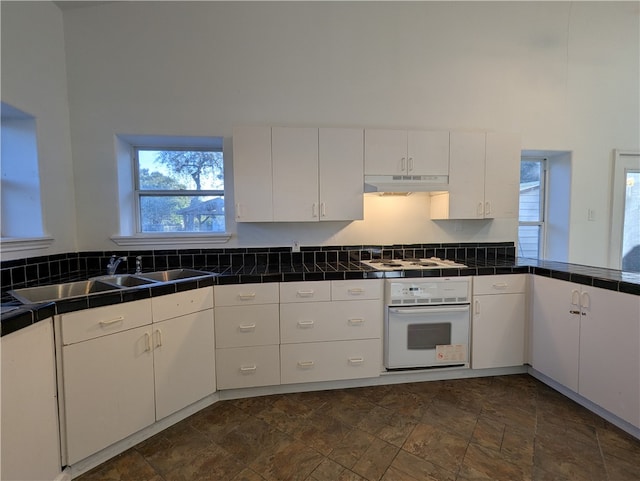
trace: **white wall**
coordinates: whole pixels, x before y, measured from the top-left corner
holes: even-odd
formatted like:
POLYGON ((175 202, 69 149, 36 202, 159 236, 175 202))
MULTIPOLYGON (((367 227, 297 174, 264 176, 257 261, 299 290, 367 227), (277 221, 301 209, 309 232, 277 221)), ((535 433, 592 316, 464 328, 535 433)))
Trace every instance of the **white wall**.
MULTIPOLYGON (((228 147, 233 125, 255 123, 479 129, 521 132, 524 148, 573 151, 570 261, 605 266, 609 225, 609 185, 611 154, 613 148, 640 148, 639 49, 640 16, 638 2, 494 2, 371 2, 230 2, 117 2, 66 11, 64 16, 78 222, 78 249, 114 249, 110 236, 119 233, 114 134, 151 135, 222 135, 228 147), (587 208, 596 209, 596 221, 586 222, 587 208)), ((365 221, 322 225, 228 225, 237 235, 228 245, 287 245, 295 238, 305 244, 514 240, 515 226, 511 221, 430 222, 426 196, 416 195, 401 199, 366 198, 365 221), (387 213, 402 210, 400 222, 387 213)))
POLYGON ((1 100, 6 103, 34 117, 37 131, 37 153, 41 183, 41 196, 44 231, 56 240, 50 248, 16 252, 2 252, 2 260, 66 252, 76 251, 76 222, 67 85, 64 44, 63 17, 59 9, 50 2, 4 2, 0 3, 1 19, 1 100))

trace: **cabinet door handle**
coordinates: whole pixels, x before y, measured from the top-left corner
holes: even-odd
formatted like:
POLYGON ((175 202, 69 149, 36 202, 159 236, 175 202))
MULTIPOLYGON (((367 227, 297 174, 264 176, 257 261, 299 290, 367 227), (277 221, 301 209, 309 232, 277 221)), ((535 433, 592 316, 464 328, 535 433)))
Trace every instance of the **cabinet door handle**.
POLYGON ((251 324, 245 325, 240 325, 238 326, 239 330, 243 332, 247 332, 255 330, 256 326, 255 322, 251 324))
POLYGON ((296 294, 300 297, 312 297, 314 294, 314 290, 298 290, 296 294))
POLYGON ((478 203, 477 211, 477 215, 482 218, 484 210, 483 203, 481 202, 478 203))
POLYGON ((493 288, 498 289, 505 289, 508 287, 508 283, 494 283, 493 286, 493 288))
POLYGON ((364 361, 365 360, 361 357, 353 357, 348 359, 348 363, 352 365, 358 365, 363 363, 364 361))
POLYGON ((478 315, 480 314, 480 301, 478 300, 476 300, 474 304, 475 306, 475 314, 478 315))
POLYGON ((155 334, 156 332, 156 346, 154 347, 160 347, 163 345, 162 340, 162 333, 160 329, 156 329, 155 334))
POLYGON ((240 368, 240 372, 244 374, 247 374, 255 372, 257 370, 257 366, 256 365, 253 365, 249 366, 241 366, 240 368))
POLYGON ((312 217, 315 218, 317 217, 317 205, 314 201, 314 203, 312 203, 312 217))
POLYGON ((408 162, 408 172, 409 172, 413 171, 414 167, 413 157, 409 157, 408 162))
POLYGON ((575 306, 579 306, 580 298, 580 294, 578 290, 577 289, 573 289, 572 291, 571 298, 571 305, 575 306))
POLYGON ((403 157, 401 159, 401 170, 403 173, 406 169, 406 159, 407 158, 403 157))
POLYGON ((491 213, 491 204, 488 200, 486 203, 485 201, 485 215, 490 215, 491 213))
POLYGON ((147 352, 151 351, 151 337, 149 333, 147 332, 146 331, 144 335, 145 339, 145 352, 147 352))
POLYGON ((240 203, 236 203, 235 205, 236 211, 236 219, 240 219, 241 217, 241 205, 240 203))
POLYGON ((581 311, 577 310, 570 310, 569 312, 572 314, 581 314, 581 311))
POLYGON ((297 363, 298 367, 305 369, 312 368, 314 365, 314 361, 298 361, 297 363))
POLYGON ((326 206, 325 202, 321 202, 320 205, 321 215, 322 217, 326 217, 326 206))
POLYGON ((256 297, 256 293, 254 291, 253 293, 249 293, 245 294, 242 293, 238 294, 239 301, 240 300, 252 300, 256 297))
POLYGON ((314 323, 314 320, 307 320, 305 321, 298 321, 297 324, 299 327, 304 328, 308 328, 313 327, 314 323))
POLYGON ((348 324, 351 325, 361 325, 364 323, 364 319, 360 318, 350 318, 352 319, 348 319, 348 324))
MULTIPOLYGON (((590 297, 588 293, 589 292, 582 292, 581 299, 581 305, 582 309, 590 309, 590 297)), ((586 315, 586 313, 582 312, 582 315, 586 315)))
POLYGON ((349 288, 348 290, 348 294, 351 295, 361 295, 365 293, 365 289, 361 288, 349 288))
POLYGON ((125 321, 123 316, 119 316, 119 317, 109 320, 99 321, 100 326, 104 327, 117 323, 125 321))

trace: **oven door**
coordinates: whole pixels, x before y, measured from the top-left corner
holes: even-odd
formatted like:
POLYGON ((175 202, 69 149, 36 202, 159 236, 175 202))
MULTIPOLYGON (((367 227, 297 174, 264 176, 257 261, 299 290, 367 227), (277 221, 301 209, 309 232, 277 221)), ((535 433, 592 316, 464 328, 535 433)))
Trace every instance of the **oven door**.
POLYGON ((463 305, 416 306, 406 307, 388 307, 385 325, 385 368, 390 369, 398 369, 432 367, 468 366, 470 313, 469 304, 463 305))

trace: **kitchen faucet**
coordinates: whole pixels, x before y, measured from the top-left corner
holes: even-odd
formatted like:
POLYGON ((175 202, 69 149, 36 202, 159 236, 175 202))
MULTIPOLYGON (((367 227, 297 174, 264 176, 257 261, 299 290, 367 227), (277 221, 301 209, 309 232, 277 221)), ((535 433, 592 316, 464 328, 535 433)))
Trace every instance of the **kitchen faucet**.
POLYGON ((136 259, 136 267, 135 274, 141 274, 142 272, 142 256, 137 256, 136 259))
POLYGON ((110 259, 109 263, 107 266, 107 274, 111 276, 114 275, 118 266, 122 261, 126 262, 128 258, 123 256, 119 258, 118 259, 116 255, 112 255, 110 259))

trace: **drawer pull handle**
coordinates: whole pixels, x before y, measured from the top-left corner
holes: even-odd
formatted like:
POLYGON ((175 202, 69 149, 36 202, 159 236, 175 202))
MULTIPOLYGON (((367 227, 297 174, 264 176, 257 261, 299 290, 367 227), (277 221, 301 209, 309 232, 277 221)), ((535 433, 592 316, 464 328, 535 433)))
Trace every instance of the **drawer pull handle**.
POLYGON ((493 286, 493 288, 498 289, 504 289, 508 287, 508 283, 494 283, 493 286))
POLYGON ((239 325, 239 330, 243 332, 246 332, 255 330, 256 326, 255 322, 251 324, 247 325, 239 325))
POLYGON ((348 324, 353 325, 361 325, 364 323, 364 319, 360 318, 355 318, 351 319, 348 319, 348 324))
POLYGON ((297 323, 299 327, 306 328, 312 327, 314 324, 314 320, 309 320, 305 321, 298 321, 297 323))
POLYGON ((350 288, 349 287, 348 292, 350 295, 361 295, 365 293, 365 289, 361 288, 350 288))
POLYGON ((257 370, 257 366, 255 365, 251 365, 253 366, 241 366, 240 368, 240 372, 244 374, 247 374, 255 372, 257 370))
POLYGON ((361 357, 356 357, 358 358, 349 358, 348 360, 349 364, 354 365, 359 365, 363 363, 364 361, 365 360, 361 357))
POLYGON ((151 337, 149 333, 147 332, 146 331, 144 335, 145 337, 145 352, 150 352, 151 350, 151 337))
POLYGON ((255 298, 256 297, 256 293, 254 292, 252 293, 245 294, 241 293, 237 297, 241 300, 251 300, 255 298))
POLYGON ((161 347, 162 345, 162 333, 160 329, 156 329, 156 347, 161 347))
POLYGON ((312 368, 314 365, 314 361, 298 361, 297 363, 298 367, 305 369, 312 368))
POLYGON ((104 327, 117 323, 125 321, 123 316, 119 316, 119 317, 109 320, 99 321, 99 324, 103 327, 104 327))
POLYGON ((296 294, 300 297, 312 297, 314 294, 314 290, 298 290, 296 294))

